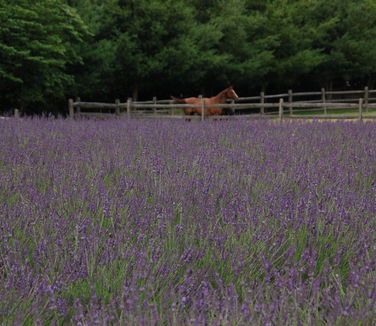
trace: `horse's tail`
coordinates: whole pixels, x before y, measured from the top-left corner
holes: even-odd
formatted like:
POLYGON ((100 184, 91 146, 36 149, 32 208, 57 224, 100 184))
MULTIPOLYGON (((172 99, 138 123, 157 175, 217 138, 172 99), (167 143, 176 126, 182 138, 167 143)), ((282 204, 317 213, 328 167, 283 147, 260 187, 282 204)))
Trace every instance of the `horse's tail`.
POLYGON ((178 97, 171 96, 171 99, 174 101, 171 103, 176 104, 186 104, 186 103, 185 99, 181 98, 176 98, 178 97))

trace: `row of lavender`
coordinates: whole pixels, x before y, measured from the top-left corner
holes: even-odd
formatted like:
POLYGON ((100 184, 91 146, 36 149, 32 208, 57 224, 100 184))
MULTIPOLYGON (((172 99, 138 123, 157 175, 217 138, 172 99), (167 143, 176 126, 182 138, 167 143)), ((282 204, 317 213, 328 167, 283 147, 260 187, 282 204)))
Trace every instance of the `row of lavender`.
POLYGON ((8 119, 0 122, 0 324, 40 324, 201 325, 368 325, 374 322, 376 291, 375 279, 376 247, 375 241, 376 213, 376 124, 365 122, 294 123, 252 122, 206 122, 199 124, 176 121, 141 121, 123 120, 99 121, 51 119, 8 119))

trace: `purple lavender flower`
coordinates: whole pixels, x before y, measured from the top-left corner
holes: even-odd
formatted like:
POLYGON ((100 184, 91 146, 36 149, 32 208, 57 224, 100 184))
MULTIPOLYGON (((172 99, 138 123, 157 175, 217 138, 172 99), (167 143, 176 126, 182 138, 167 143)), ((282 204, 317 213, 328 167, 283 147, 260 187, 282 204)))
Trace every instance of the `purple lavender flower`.
POLYGON ((26 119, 0 120, 0 324, 100 324, 155 325, 289 325, 372 324, 375 298, 374 271, 376 267, 375 231, 376 127, 374 123, 331 122, 287 123, 237 121, 192 123, 174 121, 26 119))

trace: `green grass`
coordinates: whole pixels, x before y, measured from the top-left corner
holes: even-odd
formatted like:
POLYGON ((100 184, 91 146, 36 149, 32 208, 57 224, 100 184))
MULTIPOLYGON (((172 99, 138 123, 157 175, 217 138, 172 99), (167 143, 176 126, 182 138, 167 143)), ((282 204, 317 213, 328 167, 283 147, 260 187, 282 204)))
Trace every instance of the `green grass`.
MULTIPOLYGON (((356 118, 359 114, 358 109, 328 109, 327 112, 328 115, 354 115, 356 118)), ((302 111, 298 112, 293 112, 294 115, 324 115, 324 111, 321 109, 317 109, 319 110, 303 112, 302 111)), ((364 117, 371 116, 376 116, 376 108, 371 108, 366 111, 363 111, 363 115, 364 117)), ((179 108, 175 108, 174 110, 173 108, 173 115, 184 115, 184 113, 183 109, 179 108)), ((252 113, 256 114, 260 114, 258 109, 254 109, 253 108, 252 113)), ((237 115, 243 114, 242 110, 238 110, 234 113, 237 115)), ((287 109, 285 109, 284 114, 284 116, 288 116, 289 113, 287 109)), ((278 116, 278 111, 274 111, 275 115, 278 116)), ((266 112, 270 112, 272 111, 268 111, 266 112)), ((269 110, 271 109, 266 109, 269 110)))
MULTIPOLYGON (((327 112, 328 115, 354 115, 355 118, 359 115, 359 111, 356 109, 328 109, 327 112)), ((294 115, 324 115, 324 111, 322 110, 314 110, 316 111, 298 112, 293 112, 294 115)), ((376 116, 376 109, 371 108, 373 109, 369 109, 366 113, 364 110, 363 115, 364 117, 369 116, 376 116)), ((288 112, 285 111, 285 115, 288 115, 288 112)))

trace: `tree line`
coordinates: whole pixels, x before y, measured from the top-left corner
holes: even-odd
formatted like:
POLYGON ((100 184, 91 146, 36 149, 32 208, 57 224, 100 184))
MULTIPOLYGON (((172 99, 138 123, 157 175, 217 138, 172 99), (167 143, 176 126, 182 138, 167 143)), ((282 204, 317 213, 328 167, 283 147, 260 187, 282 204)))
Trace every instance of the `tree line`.
POLYGON ((166 98, 172 95, 195 96, 199 93, 210 96, 231 84, 235 86, 239 94, 248 96, 262 90, 269 93, 290 88, 297 90, 308 89, 374 86, 376 77, 376 0, 205 0, 0 0, 0 110, 5 111, 16 107, 27 113, 53 112, 58 113, 66 110, 66 98, 78 96, 86 100, 112 101, 116 98, 166 98))

